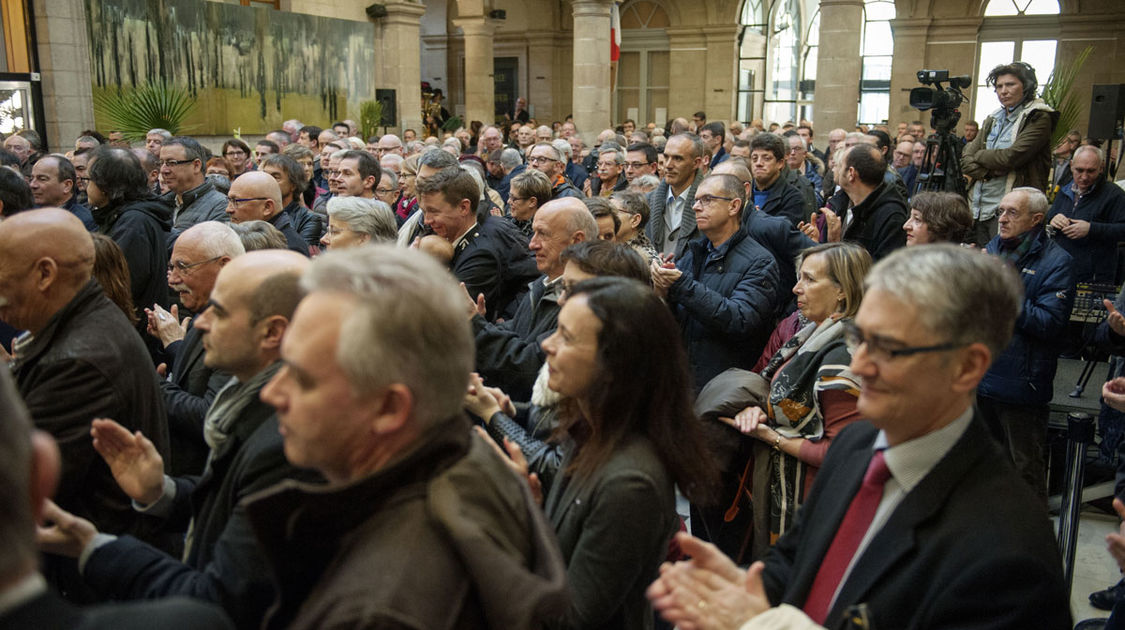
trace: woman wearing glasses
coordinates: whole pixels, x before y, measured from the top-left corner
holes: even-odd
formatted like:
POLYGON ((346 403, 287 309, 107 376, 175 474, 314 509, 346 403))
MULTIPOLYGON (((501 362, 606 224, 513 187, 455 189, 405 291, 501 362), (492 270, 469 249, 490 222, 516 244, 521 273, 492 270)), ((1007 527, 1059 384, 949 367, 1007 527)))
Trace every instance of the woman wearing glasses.
MULTIPOLYGON (((863 281, 872 264, 870 255, 860 246, 849 243, 827 243, 804 250, 799 260, 798 280, 793 289, 802 321, 808 322, 769 356, 758 373, 769 382, 768 398, 762 406, 750 406, 738 413, 730 423, 743 432, 771 448, 767 495, 757 491, 754 496, 770 496, 769 530, 771 542, 790 526, 792 518, 811 484, 833 438, 843 427, 857 419, 856 402, 860 387, 859 380, 850 370, 851 355, 845 343, 845 328, 858 310, 863 294, 863 281)), ((765 533, 765 523, 758 522, 754 530, 765 533)), ((765 510, 755 510, 761 516, 765 510)))

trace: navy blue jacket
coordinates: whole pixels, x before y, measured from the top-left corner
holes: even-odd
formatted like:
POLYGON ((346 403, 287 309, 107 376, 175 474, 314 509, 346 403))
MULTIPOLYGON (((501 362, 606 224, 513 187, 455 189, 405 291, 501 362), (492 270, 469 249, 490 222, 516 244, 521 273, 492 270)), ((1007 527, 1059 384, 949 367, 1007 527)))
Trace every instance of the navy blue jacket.
MULTIPOLYGON (((981 381, 978 391, 979 395, 1003 402, 1026 404, 1047 404, 1053 396, 1053 384, 1061 340, 1065 339, 1068 322, 1074 299, 1073 261, 1070 255, 1053 241, 1041 230, 1031 248, 1015 265, 1024 283, 1025 293, 1023 307, 1017 320, 1013 337, 1007 348, 995 359, 991 368, 981 381)), ((987 244, 987 251, 992 254, 999 253, 1000 239, 998 235, 987 244)))
POLYGON ((773 255, 740 228, 722 247, 726 253, 709 258, 708 250, 709 242, 706 237, 690 242, 676 263, 683 275, 668 289, 668 300, 675 308, 682 330, 695 381, 697 391, 717 374, 731 367, 750 369, 757 361, 773 328, 783 292, 780 286, 778 266, 773 255))
POLYGON ((1118 241, 1125 241, 1125 191, 1115 184, 1099 179, 1088 194, 1078 198, 1072 182, 1060 190, 1047 216, 1047 223, 1059 213, 1073 220, 1090 222, 1090 233, 1082 239, 1071 239, 1060 233, 1055 235, 1054 241, 1070 254, 1073 259, 1075 281, 1114 284, 1116 271, 1116 249, 1118 241))
POLYGON ((88 207, 78 202, 77 196, 71 196, 70 200, 62 208, 73 213, 81 220, 88 231, 95 232, 98 230, 98 224, 94 219, 88 207))
POLYGON ((580 190, 589 176, 588 170, 581 164, 575 161, 569 161, 565 169, 565 176, 580 190))
MULTIPOLYGON (((805 200, 800 189, 790 183, 786 173, 782 172, 769 189, 767 199, 759 209, 767 214, 787 218, 794 228, 802 221, 807 221, 809 217, 805 211, 806 207, 805 200)), ((752 201, 754 192, 758 191, 756 182, 753 182, 749 205, 752 201)))
POLYGON ((493 188, 500 196, 503 201, 507 204, 510 193, 511 182, 515 177, 524 172, 527 168, 525 164, 519 164, 512 171, 504 176, 493 188))
POLYGON ((803 250, 816 245, 814 241, 792 226, 787 219, 768 215, 753 209, 743 212, 742 227, 752 238, 764 247, 774 256, 778 266, 782 311, 778 317, 786 315, 794 301, 791 291, 796 282, 796 258, 803 250))

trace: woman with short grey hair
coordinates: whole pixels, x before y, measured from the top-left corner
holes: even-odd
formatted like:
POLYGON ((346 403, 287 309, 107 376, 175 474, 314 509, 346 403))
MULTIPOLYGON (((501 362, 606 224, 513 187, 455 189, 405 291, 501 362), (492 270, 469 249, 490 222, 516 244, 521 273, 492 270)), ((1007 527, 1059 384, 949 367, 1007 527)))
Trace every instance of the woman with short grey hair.
POLYGON ((375 243, 393 241, 397 236, 397 225, 392 211, 384 202, 361 197, 334 197, 326 203, 330 226, 321 241, 323 247, 337 249, 357 246, 369 242, 375 243))

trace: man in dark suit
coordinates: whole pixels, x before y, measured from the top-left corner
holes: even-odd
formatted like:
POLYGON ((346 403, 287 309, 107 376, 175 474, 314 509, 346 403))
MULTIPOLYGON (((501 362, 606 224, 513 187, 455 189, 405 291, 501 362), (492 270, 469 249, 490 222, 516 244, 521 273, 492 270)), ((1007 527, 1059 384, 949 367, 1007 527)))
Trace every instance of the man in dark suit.
POLYGON ((665 571, 648 592, 656 607, 670 622, 702 628, 725 627, 785 628, 846 627, 890 628, 986 627, 991 628, 1070 628, 1068 598, 1048 515, 995 445, 973 408, 974 391, 996 354, 1005 347, 1021 305, 1020 282, 1013 272, 982 255, 950 244, 898 250, 871 270, 864 302, 847 334, 853 353, 851 369, 864 380, 857 408, 870 423, 856 423, 840 433, 794 523, 762 561, 744 572, 710 546, 682 534, 683 549, 694 558, 665 571))
POLYGON ((42 431, 33 431, 27 410, 20 399, 9 372, 0 370, 0 485, 4 490, 0 495, 0 538, 6 542, 0 546, 0 628, 9 629, 62 630, 137 630, 151 628, 167 628, 175 630, 209 629, 222 630, 233 627, 220 610, 207 604, 185 600, 175 600, 124 605, 116 604, 87 609, 77 608, 51 591, 37 568, 38 557, 34 537, 35 525, 59 517, 58 508, 47 499, 54 491, 61 475, 60 452, 54 440, 42 431))
POLYGON ((173 478, 162 474, 162 461, 149 442, 108 419, 93 422, 94 446, 113 472, 118 484, 134 500, 134 508, 151 516, 163 517, 170 531, 188 531, 183 562, 129 536, 115 537, 99 534, 92 523, 62 513, 43 541, 53 543, 50 549, 77 558, 82 577, 103 599, 146 599, 186 596, 222 604, 241 627, 256 625, 274 596, 265 561, 239 503, 244 497, 288 479, 313 480, 317 477, 287 464, 275 414, 259 397, 262 388, 281 368, 280 345, 294 310, 303 293, 297 284, 308 258, 286 250, 264 250, 237 257, 220 272, 207 307, 197 318, 196 327, 203 331, 207 365, 233 374, 229 384, 220 391, 207 414, 203 430, 212 454, 201 476, 173 478))
MULTIPOLYGON (((171 452, 170 475, 175 476, 200 474, 203 470, 209 449, 203 438, 203 420, 219 389, 230 379, 230 373, 208 367, 204 362, 203 334, 188 317, 186 324, 181 324, 177 307, 168 312, 155 303, 151 309, 145 308, 149 332, 160 341, 170 361, 171 374, 161 382, 168 418, 171 452)), ((246 252, 238 236, 227 224, 215 221, 200 222, 184 231, 173 247, 168 270, 168 284, 177 293, 179 304, 191 314, 197 315, 205 310, 219 271, 235 257, 246 252)))
POLYGON ((494 322, 498 316, 510 317, 514 313, 516 300, 528 290, 528 284, 540 275, 528 248, 528 239, 509 222, 478 211, 480 192, 475 180, 461 168, 448 168, 419 181, 417 185, 419 202, 426 224, 438 235, 451 243, 454 251, 451 266, 453 274, 461 281, 475 300, 483 294, 487 310, 487 318, 494 322))

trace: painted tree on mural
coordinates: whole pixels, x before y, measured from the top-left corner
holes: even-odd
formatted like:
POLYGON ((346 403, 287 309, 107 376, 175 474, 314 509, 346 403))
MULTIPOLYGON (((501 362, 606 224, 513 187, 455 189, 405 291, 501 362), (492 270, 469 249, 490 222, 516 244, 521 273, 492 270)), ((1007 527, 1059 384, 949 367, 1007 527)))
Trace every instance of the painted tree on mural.
POLYGON ((184 88, 200 102, 194 122, 199 133, 227 134, 232 127, 241 127, 244 133, 266 132, 291 116, 315 122, 358 116, 360 102, 374 98, 374 44, 372 27, 364 23, 197 0, 85 0, 94 89, 119 91, 142 85, 164 82, 184 88))

